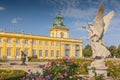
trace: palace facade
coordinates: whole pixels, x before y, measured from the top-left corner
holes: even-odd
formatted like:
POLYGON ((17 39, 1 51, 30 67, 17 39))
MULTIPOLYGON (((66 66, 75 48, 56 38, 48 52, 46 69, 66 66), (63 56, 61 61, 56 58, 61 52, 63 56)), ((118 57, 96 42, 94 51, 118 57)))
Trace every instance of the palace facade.
POLYGON ((72 39, 69 36, 69 30, 64 24, 64 18, 62 17, 61 16, 59 11, 56 17, 55 16, 55 21, 51 29, 50 30, 50 36, 39 36, 31 34, 18 33, 14 32, 9 33, 11 32, 1 31, 0 34, 0 58, 3 59, 20 59, 21 57, 21 51, 23 51, 28 57, 37 56, 38 59, 57 59, 61 58, 65 56, 71 57, 82 58, 82 40, 72 39))

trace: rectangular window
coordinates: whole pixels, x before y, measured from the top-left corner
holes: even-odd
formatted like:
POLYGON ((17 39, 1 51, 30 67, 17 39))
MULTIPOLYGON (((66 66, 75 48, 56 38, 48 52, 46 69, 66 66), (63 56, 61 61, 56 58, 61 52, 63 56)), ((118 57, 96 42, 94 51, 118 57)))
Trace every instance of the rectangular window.
POLYGON ((28 44, 28 40, 25 40, 25 44, 27 45, 28 44))
POLYGON ((70 49, 70 44, 65 44, 65 49, 70 49))
POLYGON ((11 44, 9 43, 11 43, 11 39, 7 39, 7 43, 11 44))
POLYGON ((56 45, 59 46, 60 46, 60 42, 57 42, 56 45))
POLYGON ((16 56, 20 56, 20 49, 16 49, 16 56))
POLYGON ((27 57, 28 55, 28 50, 27 48, 24 52, 27 57))
POLYGON ((78 57, 79 57, 79 55, 80 51, 78 50, 75 51, 75 56, 78 57))
POLYGON ((16 40, 16 43, 19 44, 20 44, 20 40, 16 40))
POLYGON ((1 53, 2 49, 1 47, 0 50, 0 58, 2 55, 2 51, 1 53))
POLYGON ((46 42, 46 45, 48 45, 48 42, 46 42))
POLYGON ((65 56, 69 56, 70 52, 70 50, 68 49, 66 50, 65 51, 65 56))
POLYGON ((51 42, 51 46, 54 46, 54 42, 51 42))
POLYGON ((34 39, 33 41, 33 45, 36 45, 36 41, 34 39))
POLYGON ((40 41, 39 44, 42 45, 42 41, 40 41))
POLYGON ((55 51, 51 50, 51 57, 54 57, 54 52, 55 51))
POLYGON ((11 48, 7 48, 7 56, 11 56, 11 48))
POLYGON ((0 42, 2 42, 2 39, 0 37, 0 42))
POLYGON ((56 56, 59 57, 60 57, 60 53, 57 49, 57 53, 56 56))
POLYGON ((45 51, 45 56, 48 57, 48 50, 45 51))
POLYGON ((80 47, 79 45, 75 45, 77 46, 75 47, 77 50, 81 48, 80 47))
POLYGON ((41 58, 42 54, 42 50, 39 50, 39 55, 41 58))
POLYGON ((36 56, 36 50, 34 48, 33 51, 32 56, 36 56))

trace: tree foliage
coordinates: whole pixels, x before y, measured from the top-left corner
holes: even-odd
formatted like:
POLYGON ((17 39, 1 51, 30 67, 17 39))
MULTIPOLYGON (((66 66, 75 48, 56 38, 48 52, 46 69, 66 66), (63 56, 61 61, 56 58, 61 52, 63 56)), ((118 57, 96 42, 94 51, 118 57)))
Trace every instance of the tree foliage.
MULTIPOLYGON (((111 53, 111 57, 117 56, 115 57, 120 58, 120 44, 117 48, 115 45, 110 45, 112 46, 108 46, 107 48, 110 52, 111 53)), ((90 45, 86 45, 84 49, 83 50, 83 56, 86 57, 91 57, 92 56, 92 52, 91 47, 90 45)))
POLYGON ((84 49, 83 50, 83 56, 86 57, 91 57, 92 56, 92 52, 91 47, 90 45, 86 45, 84 49))

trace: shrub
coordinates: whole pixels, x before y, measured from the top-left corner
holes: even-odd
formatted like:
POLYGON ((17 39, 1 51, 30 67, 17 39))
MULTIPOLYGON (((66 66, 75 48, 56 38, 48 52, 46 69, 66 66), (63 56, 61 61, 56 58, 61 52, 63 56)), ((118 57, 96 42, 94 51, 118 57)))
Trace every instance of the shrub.
POLYGON ((1 70, 0 68, 0 80, 21 80, 19 79, 26 75, 26 72, 21 70, 11 70, 9 69, 5 70, 1 70))
POLYGON ((120 62, 114 61, 110 61, 110 60, 106 62, 106 64, 109 68, 108 69, 108 75, 113 77, 114 79, 115 80, 119 80, 120 78, 120 62))
POLYGON ((78 80, 82 78, 78 76, 83 73, 83 74, 87 74, 87 67, 90 63, 92 61, 87 60, 73 59, 65 57, 62 59, 61 59, 49 62, 47 64, 39 65, 39 67, 43 69, 43 74, 37 73, 39 72, 35 73, 31 73, 33 72, 28 73, 24 78, 23 76, 23 80, 29 79, 29 80, 33 79, 38 80, 36 79, 41 80, 75 80, 79 79, 78 80), (83 69, 83 71, 80 70, 83 69))

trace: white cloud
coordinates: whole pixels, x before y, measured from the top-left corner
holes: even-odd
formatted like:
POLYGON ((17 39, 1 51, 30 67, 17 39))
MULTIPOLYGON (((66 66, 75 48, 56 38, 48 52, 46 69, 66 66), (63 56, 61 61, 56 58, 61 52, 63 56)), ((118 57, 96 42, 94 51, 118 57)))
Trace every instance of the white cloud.
POLYGON ((11 21, 11 23, 16 24, 23 19, 19 17, 16 18, 13 18, 11 21))
POLYGON ((67 8, 67 9, 62 11, 63 15, 68 17, 79 18, 87 18, 87 19, 92 17, 96 15, 95 12, 96 14, 97 10, 96 8, 90 8, 86 10, 82 10, 75 8, 67 8))
POLYGON ((5 10, 5 7, 1 6, 0 7, 0 11, 5 10))

